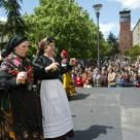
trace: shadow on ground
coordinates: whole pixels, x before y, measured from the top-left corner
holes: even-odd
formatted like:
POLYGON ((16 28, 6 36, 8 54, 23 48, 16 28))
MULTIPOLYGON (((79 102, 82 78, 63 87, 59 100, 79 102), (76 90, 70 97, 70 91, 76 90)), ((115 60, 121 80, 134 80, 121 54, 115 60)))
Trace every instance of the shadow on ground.
POLYGON ((108 131, 108 129, 113 129, 113 127, 109 126, 94 125, 89 128, 90 129, 79 131, 75 131, 75 140, 92 140, 98 137, 102 134, 106 135, 108 131))
POLYGON ((85 99, 89 96, 91 95, 89 94, 77 93, 79 94, 77 94, 74 96, 69 98, 69 101, 80 100, 84 100, 85 99))

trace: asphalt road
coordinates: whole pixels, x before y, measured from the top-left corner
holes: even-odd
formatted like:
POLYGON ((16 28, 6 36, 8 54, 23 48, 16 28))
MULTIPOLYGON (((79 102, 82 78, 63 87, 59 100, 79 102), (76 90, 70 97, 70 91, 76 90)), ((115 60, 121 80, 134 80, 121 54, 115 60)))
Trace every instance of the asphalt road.
POLYGON ((140 89, 136 88, 93 88, 91 89, 77 89, 77 94, 70 102, 75 131, 76 137, 75 135, 75 140, 140 140, 140 89))

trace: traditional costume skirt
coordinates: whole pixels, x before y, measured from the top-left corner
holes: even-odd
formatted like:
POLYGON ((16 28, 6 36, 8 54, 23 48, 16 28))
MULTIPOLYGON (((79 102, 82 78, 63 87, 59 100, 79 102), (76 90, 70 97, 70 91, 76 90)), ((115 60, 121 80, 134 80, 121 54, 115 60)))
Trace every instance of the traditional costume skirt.
POLYGON ((72 82, 71 74, 72 73, 68 72, 64 74, 63 75, 63 81, 62 79, 63 83, 63 88, 65 89, 68 96, 74 96, 76 92, 75 93, 75 88, 73 80, 72 82))
POLYGON ((42 115, 42 120, 43 128, 44 138, 55 138, 60 137, 65 135, 72 130, 73 130, 73 126, 71 113, 67 97, 64 89, 60 80, 56 79, 54 80, 43 80, 41 83, 41 97, 42 115))

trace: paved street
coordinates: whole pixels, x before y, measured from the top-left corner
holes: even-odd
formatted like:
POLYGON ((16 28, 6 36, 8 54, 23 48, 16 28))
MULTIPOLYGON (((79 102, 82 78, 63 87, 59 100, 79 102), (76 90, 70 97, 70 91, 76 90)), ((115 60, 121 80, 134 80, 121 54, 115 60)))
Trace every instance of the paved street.
POLYGON ((74 124, 76 135, 75 140, 140 140, 140 89, 132 88, 114 88, 110 89, 104 88, 95 88, 93 89, 77 89, 77 95, 70 102, 74 124))

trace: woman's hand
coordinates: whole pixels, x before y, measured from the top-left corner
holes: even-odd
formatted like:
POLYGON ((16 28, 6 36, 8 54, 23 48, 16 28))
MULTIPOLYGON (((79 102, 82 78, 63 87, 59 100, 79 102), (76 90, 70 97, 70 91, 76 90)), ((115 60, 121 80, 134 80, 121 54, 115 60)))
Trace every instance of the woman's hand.
POLYGON ((17 85, 21 84, 25 84, 27 79, 27 72, 19 72, 17 76, 16 81, 17 85))
POLYGON ((54 71, 59 70, 59 63, 53 62, 55 63, 53 63, 45 68, 46 73, 47 72, 50 71, 54 71))

